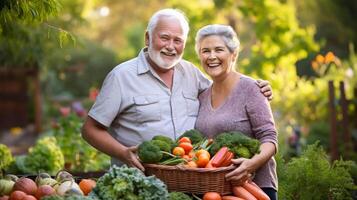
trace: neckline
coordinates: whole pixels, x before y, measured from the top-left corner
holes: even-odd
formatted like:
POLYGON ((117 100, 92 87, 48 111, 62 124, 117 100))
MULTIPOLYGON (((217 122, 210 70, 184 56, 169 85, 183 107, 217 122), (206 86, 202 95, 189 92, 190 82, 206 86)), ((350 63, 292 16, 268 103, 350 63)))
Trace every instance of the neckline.
POLYGON ((232 90, 231 90, 229 94, 222 104, 217 107, 218 108, 213 108, 212 103, 212 95, 213 83, 210 87, 208 91, 208 96, 207 101, 208 99, 208 105, 210 106, 208 106, 210 111, 215 112, 223 108, 227 103, 228 102, 229 102, 232 97, 234 92, 238 87, 240 84, 242 78, 242 76, 243 78, 242 73, 239 78, 239 81, 236 82, 234 86, 232 90))

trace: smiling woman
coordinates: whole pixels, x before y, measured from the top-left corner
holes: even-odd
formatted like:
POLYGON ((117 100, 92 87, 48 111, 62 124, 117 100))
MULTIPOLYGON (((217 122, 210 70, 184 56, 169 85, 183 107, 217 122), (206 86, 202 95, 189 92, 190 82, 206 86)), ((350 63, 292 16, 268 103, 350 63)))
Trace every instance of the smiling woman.
POLYGON ((238 166, 235 170, 226 175, 226 179, 230 181, 238 181, 242 184, 251 178, 251 174, 255 173, 254 181, 267 193, 272 200, 276 199, 277 180, 276 169, 276 164, 273 156, 276 152, 277 148, 277 134, 271 110, 268 101, 259 90, 253 79, 240 73, 235 70, 235 64, 238 56, 239 42, 236 34, 231 27, 224 25, 208 25, 199 30, 196 37, 196 51, 199 57, 204 70, 213 79, 213 84, 205 91, 201 93, 199 97, 200 103, 199 111, 195 127, 209 138, 211 138, 222 132, 239 131, 250 137, 260 140, 260 153, 255 155, 249 159, 243 158, 233 159, 232 162, 238 166))

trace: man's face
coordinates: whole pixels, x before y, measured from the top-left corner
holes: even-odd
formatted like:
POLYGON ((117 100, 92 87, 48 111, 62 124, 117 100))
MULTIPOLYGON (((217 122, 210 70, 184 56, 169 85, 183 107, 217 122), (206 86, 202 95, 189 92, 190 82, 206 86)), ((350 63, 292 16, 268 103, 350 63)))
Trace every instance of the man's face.
POLYGON ((161 18, 158 22, 152 33, 151 38, 147 33, 147 41, 149 57, 159 68, 164 69, 170 69, 179 62, 182 57, 185 45, 186 39, 183 33, 183 31, 178 20, 173 18, 161 18))

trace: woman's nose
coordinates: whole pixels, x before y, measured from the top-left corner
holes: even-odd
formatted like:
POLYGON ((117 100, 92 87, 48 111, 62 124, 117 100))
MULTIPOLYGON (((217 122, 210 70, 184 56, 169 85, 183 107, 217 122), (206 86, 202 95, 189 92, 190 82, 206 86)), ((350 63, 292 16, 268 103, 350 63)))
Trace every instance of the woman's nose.
POLYGON ((215 52, 211 51, 209 54, 208 59, 215 59, 216 57, 216 56, 215 52))

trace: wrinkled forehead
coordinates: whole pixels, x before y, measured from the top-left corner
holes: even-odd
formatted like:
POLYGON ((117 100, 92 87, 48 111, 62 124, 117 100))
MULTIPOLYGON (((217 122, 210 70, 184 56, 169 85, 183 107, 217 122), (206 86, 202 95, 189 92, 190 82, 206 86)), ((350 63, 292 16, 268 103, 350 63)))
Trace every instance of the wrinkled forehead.
POLYGON ((186 39, 186 37, 184 33, 184 31, 181 24, 179 20, 173 17, 161 17, 158 21, 153 31, 154 34, 158 34, 160 35, 164 34, 176 37, 178 37, 184 40, 186 39))

